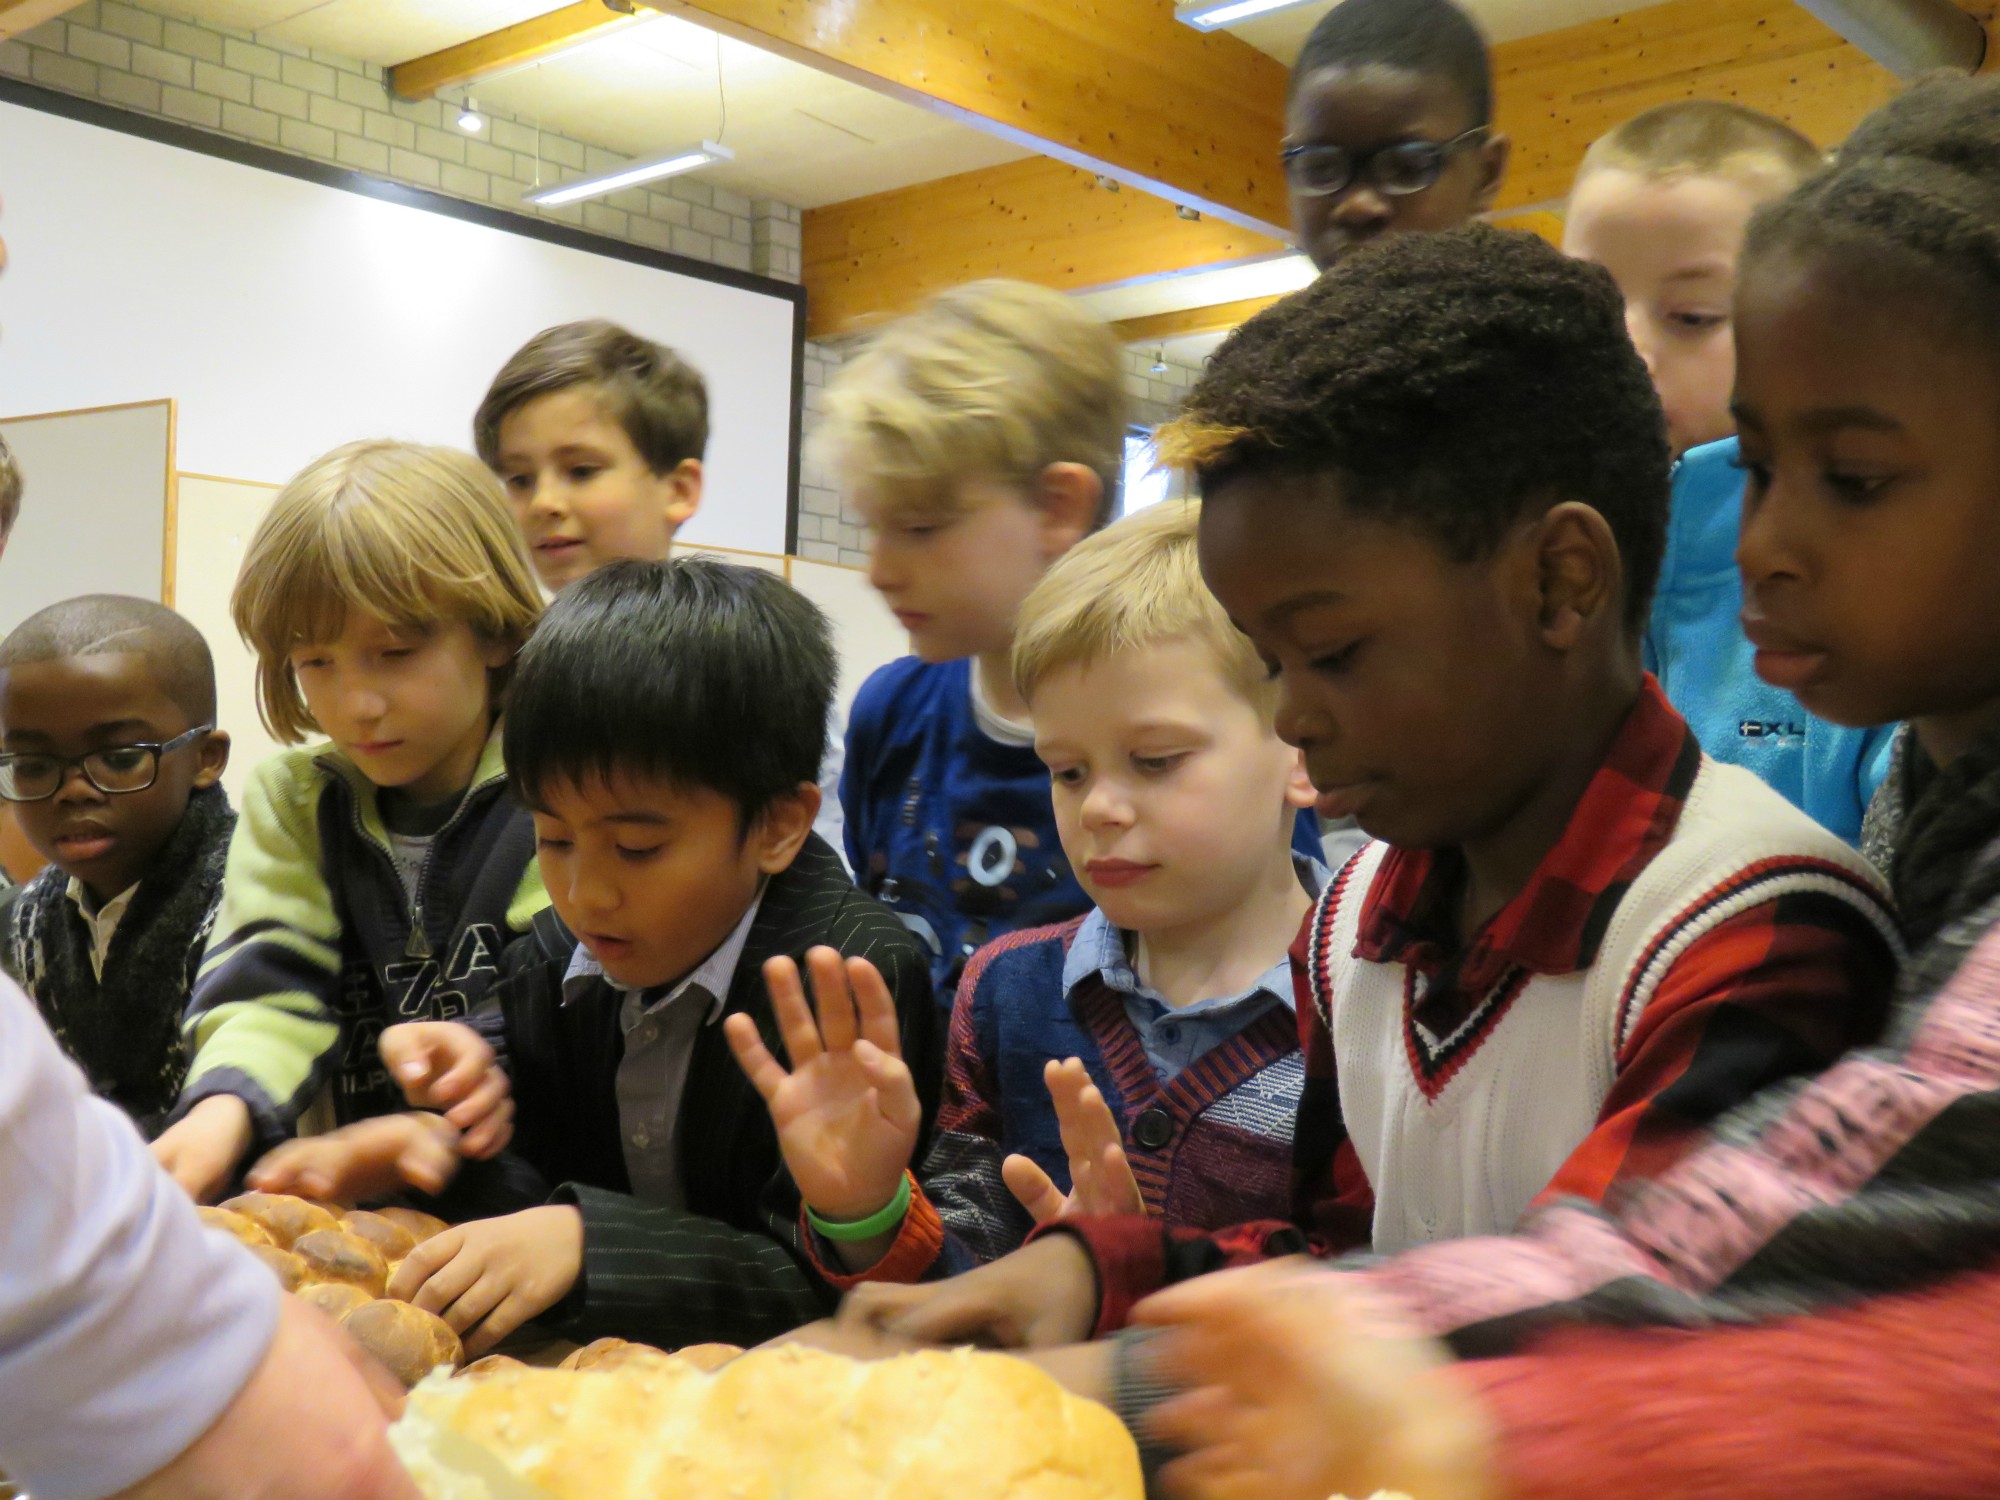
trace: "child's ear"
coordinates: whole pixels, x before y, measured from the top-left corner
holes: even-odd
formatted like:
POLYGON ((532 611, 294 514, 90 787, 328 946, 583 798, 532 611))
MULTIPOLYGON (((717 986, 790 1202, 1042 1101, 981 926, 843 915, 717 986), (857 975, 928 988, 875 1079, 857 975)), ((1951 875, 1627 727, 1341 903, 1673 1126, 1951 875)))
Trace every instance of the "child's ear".
POLYGON ((1103 480, 1088 466, 1068 461, 1047 465, 1035 479, 1035 501, 1043 516, 1042 532, 1044 557, 1053 562, 1092 531, 1104 491, 1103 480))
POLYGON ((668 493, 664 514, 671 532, 677 531, 698 511, 703 495, 703 463, 700 459, 690 458, 681 461, 664 478, 668 493))
POLYGON ((1535 526, 1534 541, 1538 588, 1538 619, 1544 642, 1557 651, 1574 649, 1591 622, 1617 609, 1623 593, 1622 561, 1617 542, 1602 514, 1593 507, 1576 502, 1563 502, 1548 510, 1535 526))
POLYGON ((1481 213, 1490 210, 1504 181, 1506 170, 1511 157, 1511 138, 1503 134, 1490 134, 1479 150, 1479 165, 1482 175, 1480 185, 1475 196, 1475 211, 1481 213))
POLYGON ((1291 763, 1286 785, 1285 801, 1287 806, 1296 809, 1312 808, 1317 804, 1318 793, 1308 774, 1303 753, 1296 749, 1290 749, 1291 763))
POLYGON ((198 750, 199 764, 192 784, 195 789, 206 789, 218 784, 227 768, 231 749, 231 738, 225 730, 211 730, 200 742, 198 750))
POLYGON ((815 782, 802 782, 792 791, 774 800, 754 824, 748 835, 755 848, 759 870, 766 875, 774 875, 788 868, 812 832, 822 801, 821 789, 815 782))
POLYGON ((511 662, 521 649, 523 642, 510 636, 490 637, 479 635, 478 640, 481 662, 489 671, 498 670, 511 662))

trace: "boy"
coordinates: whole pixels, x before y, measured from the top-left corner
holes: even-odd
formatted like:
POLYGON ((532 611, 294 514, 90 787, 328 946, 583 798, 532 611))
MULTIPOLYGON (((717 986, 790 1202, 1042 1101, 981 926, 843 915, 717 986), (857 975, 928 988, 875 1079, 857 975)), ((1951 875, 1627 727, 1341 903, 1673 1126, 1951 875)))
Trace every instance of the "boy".
POLYGON ((30 617, 0 642, 0 792, 48 869, 0 900, 0 953, 99 1095, 120 1106, 151 1138, 176 1100, 189 1061, 179 1028, 219 900, 228 842, 237 819, 219 782, 228 760, 229 736, 215 728, 215 682, 210 651, 195 627, 157 602, 118 596, 87 596, 52 606, 30 617))
MULTIPOLYGON (((613 559, 666 560, 679 529, 695 514, 702 500, 709 419, 705 381, 675 351, 601 319, 546 328, 515 353, 497 374, 473 419, 475 447, 507 491, 542 585, 553 595, 613 559)), ((842 719, 836 714, 829 722, 829 755, 819 778, 824 800, 816 831, 839 849, 843 835, 839 799, 842 719)))
POLYGON ((1204 577, 1283 684, 1279 732, 1303 749, 1325 813, 1353 813, 1377 841, 1331 885, 1309 921, 1307 1071, 1295 1156, 1304 1192, 1291 1225, 1249 1225, 1204 1238, 1131 1217, 1069 1220, 1012 1257, 946 1286, 895 1322, 974 1333, 1002 1317, 1056 1339, 1122 1326, 1137 1293, 1228 1263, 1304 1248, 1389 1251, 1508 1228, 1536 1201, 1558 1196, 1594 1201, 1660 1174, 1718 1113, 1769 1083, 1808 1072, 1879 1032, 1897 959, 1892 916, 1868 865, 1746 772, 1708 761, 1639 664, 1639 638, 1664 530, 1667 459, 1657 403, 1609 278, 1529 236, 1475 228, 1394 240, 1261 315, 1217 354, 1165 445, 1201 482, 1204 577), (1354 1226, 1344 1187, 1357 1170, 1374 1189, 1372 1225, 1354 1226))
MULTIPOLYGON (((533 812, 541 867, 555 909, 507 952, 497 990, 516 1111, 512 1150, 493 1164, 466 1167, 452 1187, 458 1209, 523 1209, 451 1229, 405 1261, 393 1290, 448 1318, 480 1351, 534 1316, 575 1339, 612 1335, 673 1347, 694 1342, 758 1343, 825 1313, 834 1299, 798 1239, 799 1202, 763 1105, 730 1058, 720 1020, 743 1015, 774 1045, 778 1033, 763 973, 769 961, 827 951, 870 962, 880 973, 919 1080, 941 1072, 925 963, 905 928, 849 884, 832 850, 811 833, 835 663, 825 620, 805 597, 764 571, 686 559, 610 564, 563 591, 524 652, 510 695, 503 743, 512 786, 533 812)), ((283 1149, 252 1177, 260 1186, 330 1188, 344 1196, 398 1186, 395 1165, 425 1126, 407 1116, 283 1149)), ((450 1163, 420 1186, 437 1188, 450 1163)))
MULTIPOLYGON (((827 1043, 787 1075, 745 1023, 731 1023, 738 1056, 772 1109, 794 1178, 809 1207, 817 1259, 837 1284, 949 1275, 1017 1248, 1038 1218, 1059 1214, 1071 1189, 1086 1199, 1132 1183, 1138 1207, 1172 1224, 1220 1226, 1287 1201, 1292 1117, 1301 1081, 1291 948, 1326 872, 1291 849, 1297 814, 1314 800, 1298 754, 1275 736, 1269 678, 1202 583, 1195 554, 1196 507, 1169 501, 1083 541, 1055 565, 1022 604, 1013 651, 1014 684, 1034 714, 1037 752, 1049 767, 1062 846, 1096 906, 1085 918, 996 939, 969 966, 953 1013, 939 1135, 913 1194, 903 1190, 914 1131, 879 1132, 872 1117, 916 1118, 909 1074, 847 1066, 853 1028, 829 1022, 827 1043), (1108 1101, 1114 1160, 1066 1139, 1051 1092, 1108 1101), (906 1211, 866 1238, 850 1227, 907 1203, 906 1211)), ((808 1018, 786 1030, 811 1035, 808 1018)))
POLYGON ((1297 241, 1322 272, 1356 248, 1394 233, 1450 229, 1489 210, 1504 178, 1509 140, 1492 129, 1492 80, 1488 51, 1475 23, 1450 0, 1344 0, 1315 24, 1294 64, 1288 88, 1284 158, 1297 241))
POLYGON ((1126 409, 1119 347, 1108 328, 1061 294, 1017 282, 989 281, 954 289, 883 331, 829 386, 819 441, 871 529, 870 579, 909 634, 913 655, 874 672, 852 704, 841 789, 848 857, 859 885, 895 911, 925 943, 938 1000, 947 1006, 965 960, 988 940, 1008 932, 1080 915, 1091 905, 1061 852, 1044 768, 1008 666, 1015 612, 1048 565, 1112 516, 1123 451, 1126 409))
POLYGON ((1863 812, 1886 770, 1894 726, 1852 730, 1816 719, 1789 692, 1759 680, 1739 619, 1743 598, 1734 556, 1744 487, 1729 403, 1735 371, 1731 306, 1745 230, 1755 208, 1788 192, 1823 163, 1813 143, 1782 122, 1737 104, 1682 100, 1637 115, 1591 145, 1579 170, 1565 222, 1564 251, 1605 266, 1624 295, 1628 328, 1660 394, 1676 459, 1668 541, 1645 643, 1647 664, 1711 756, 1750 769, 1850 844, 1858 839, 1863 812))
POLYGON ((666 559, 675 535, 701 504, 708 415, 704 379, 672 350, 603 320, 591 320, 549 327, 517 351, 499 371, 473 419, 476 452, 506 487, 542 584, 553 593, 617 558, 666 559))

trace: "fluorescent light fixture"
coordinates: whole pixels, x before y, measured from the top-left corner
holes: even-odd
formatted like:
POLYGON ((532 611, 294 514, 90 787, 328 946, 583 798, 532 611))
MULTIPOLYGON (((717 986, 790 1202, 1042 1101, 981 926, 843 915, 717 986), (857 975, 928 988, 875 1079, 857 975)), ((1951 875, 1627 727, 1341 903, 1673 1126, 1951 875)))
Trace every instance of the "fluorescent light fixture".
POLYGON ((524 201, 544 206, 556 206, 615 192, 646 182, 734 159, 734 151, 715 142, 701 141, 649 161, 618 168, 611 171, 532 191, 524 195, 524 201))
POLYGON ((1176 7, 1176 20, 1203 31, 1211 31, 1267 14, 1296 7, 1309 0, 1190 0, 1176 7))
POLYGON ((457 118, 457 124, 460 129, 469 133, 479 133, 483 128, 484 121, 477 109, 476 101, 468 96, 465 106, 457 118))

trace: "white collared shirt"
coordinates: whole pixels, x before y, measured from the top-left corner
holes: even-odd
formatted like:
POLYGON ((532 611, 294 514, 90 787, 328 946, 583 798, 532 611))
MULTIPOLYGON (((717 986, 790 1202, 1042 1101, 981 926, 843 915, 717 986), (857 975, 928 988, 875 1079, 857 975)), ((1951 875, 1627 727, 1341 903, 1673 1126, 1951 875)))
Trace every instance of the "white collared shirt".
POLYGON ((89 890, 76 877, 70 877, 66 889, 67 898, 77 909, 91 933, 91 959, 95 975, 101 983, 104 964, 112 939, 137 890, 137 882, 93 911, 89 890))

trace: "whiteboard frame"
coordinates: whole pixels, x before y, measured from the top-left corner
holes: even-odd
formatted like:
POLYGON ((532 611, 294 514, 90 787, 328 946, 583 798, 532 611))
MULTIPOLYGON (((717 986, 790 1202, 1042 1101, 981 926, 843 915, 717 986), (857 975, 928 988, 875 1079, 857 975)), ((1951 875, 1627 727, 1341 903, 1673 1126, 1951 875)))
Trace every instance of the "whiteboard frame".
POLYGON ((135 113, 17 79, 0 76, 0 101, 300 180, 460 220, 486 228, 778 299, 791 305, 792 333, 785 539, 785 554, 796 554, 802 441, 807 295, 799 285, 642 246, 320 162, 176 122, 135 113))

